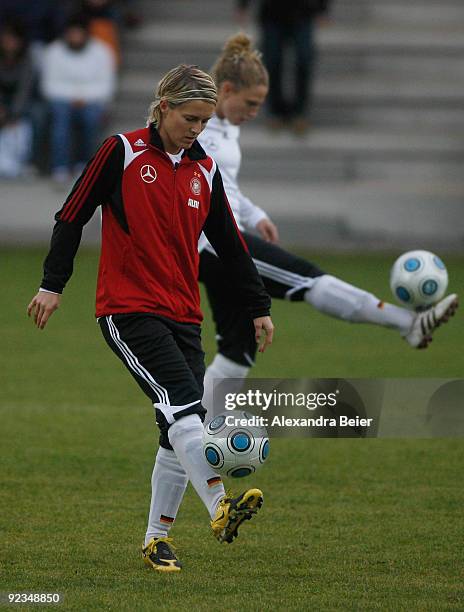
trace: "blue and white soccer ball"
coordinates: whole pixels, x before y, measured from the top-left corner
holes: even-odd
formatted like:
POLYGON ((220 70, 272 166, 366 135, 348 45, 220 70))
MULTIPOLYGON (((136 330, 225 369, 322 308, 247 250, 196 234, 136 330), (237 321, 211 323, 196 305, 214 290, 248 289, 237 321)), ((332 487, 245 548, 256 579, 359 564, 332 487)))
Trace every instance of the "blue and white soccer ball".
POLYGON ((213 469, 220 474, 236 478, 247 476, 253 473, 263 465, 269 454, 269 441, 266 427, 257 426, 252 423, 257 418, 245 411, 227 411, 215 417, 205 426, 203 437, 203 446, 205 459, 213 469))
POLYGON ((431 252, 423 250, 417 250, 404 253, 394 262, 390 276, 390 285, 393 295, 401 305, 414 310, 423 310, 439 301, 445 294, 448 284, 448 274, 444 263, 438 256, 431 252))

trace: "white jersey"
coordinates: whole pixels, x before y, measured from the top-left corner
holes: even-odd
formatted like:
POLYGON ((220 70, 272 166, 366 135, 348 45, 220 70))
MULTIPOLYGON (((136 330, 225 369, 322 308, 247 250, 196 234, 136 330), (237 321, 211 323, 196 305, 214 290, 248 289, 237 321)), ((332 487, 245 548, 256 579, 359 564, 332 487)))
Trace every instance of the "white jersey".
MULTIPOLYGON (((266 213, 259 207, 252 203, 240 190, 237 179, 241 163, 241 152, 239 142, 240 128, 231 124, 227 119, 221 119, 214 114, 198 139, 205 152, 215 160, 220 170, 223 180, 225 191, 236 221, 240 230, 254 230, 259 221, 267 217, 266 213)), ((200 239, 200 251, 207 243, 203 233, 200 239)))

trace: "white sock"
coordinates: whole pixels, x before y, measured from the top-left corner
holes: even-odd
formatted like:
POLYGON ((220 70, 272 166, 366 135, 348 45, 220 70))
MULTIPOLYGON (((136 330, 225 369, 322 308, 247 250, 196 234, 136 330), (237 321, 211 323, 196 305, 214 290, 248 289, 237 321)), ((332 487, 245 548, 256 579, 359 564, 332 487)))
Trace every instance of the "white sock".
POLYGON ((397 329, 403 335, 409 332, 415 316, 414 313, 408 310, 379 300, 376 296, 330 275, 324 275, 316 278, 314 284, 304 295, 304 299, 318 310, 334 317, 357 323, 369 323, 397 329))
POLYGON ((145 539, 145 546, 154 537, 166 537, 175 519, 188 483, 187 475, 177 459, 175 452, 164 448, 160 447, 157 454, 152 475, 152 496, 147 529, 145 539))
POLYGON ((203 432, 203 425, 198 414, 193 414, 181 418, 169 427, 168 434, 169 440, 176 454, 178 460, 185 471, 193 486, 205 505, 211 517, 214 517, 218 503, 225 493, 221 478, 208 464, 204 456, 202 440, 203 432))
MULTIPOLYGON (((250 368, 237 363, 218 353, 214 358, 212 362, 207 368, 204 379, 204 393, 202 401, 202 405, 207 411, 205 422, 208 422, 214 416, 213 405, 213 399, 214 385, 224 379, 233 379, 228 381, 227 391, 231 393, 238 393, 242 387, 243 381, 248 374, 250 368)), ((224 406, 221 406, 217 413, 224 411, 224 406)))

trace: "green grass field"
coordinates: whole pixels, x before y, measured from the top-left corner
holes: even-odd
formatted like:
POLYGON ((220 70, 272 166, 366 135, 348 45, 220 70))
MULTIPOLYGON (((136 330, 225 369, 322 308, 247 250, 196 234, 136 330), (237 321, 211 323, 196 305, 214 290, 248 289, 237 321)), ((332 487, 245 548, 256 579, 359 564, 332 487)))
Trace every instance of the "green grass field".
MULTIPOLYGON (((185 571, 173 576, 156 575, 142 565, 139 549, 144 534, 150 494, 150 479, 157 439, 150 405, 104 342, 92 316, 97 257, 95 252, 82 250, 61 307, 43 332, 36 330, 24 312, 37 288, 44 251, 2 250, 0 280, 4 297, 0 314, 2 344, 0 410, 2 431, 0 529, 2 554, 0 592, 62 592, 65 610, 291 610, 464 610, 462 533, 464 447, 462 439, 409 440, 397 439, 272 439, 270 463, 249 482, 264 489, 265 503, 259 517, 244 526, 234 545, 219 545, 210 535, 207 514, 190 487, 172 531, 185 571)), ((464 378, 462 312, 438 333, 429 351, 413 351, 392 331, 359 325, 350 325, 323 316, 303 304, 276 303, 272 312, 277 331, 274 346, 259 360, 254 377, 424 377, 464 378)), ((325 269, 388 300, 388 272, 393 256, 309 255, 325 269)), ((451 290, 464 293, 464 257, 448 257, 451 290)), ((213 332, 207 312, 203 340, 209 359, 214 353, 213 332)))

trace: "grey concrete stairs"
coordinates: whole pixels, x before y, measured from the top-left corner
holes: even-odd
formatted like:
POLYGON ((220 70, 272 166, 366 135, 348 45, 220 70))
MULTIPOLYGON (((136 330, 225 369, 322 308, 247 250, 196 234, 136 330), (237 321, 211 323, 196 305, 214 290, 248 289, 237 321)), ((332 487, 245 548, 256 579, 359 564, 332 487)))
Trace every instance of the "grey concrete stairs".
MULTIPOLYGON (((355 247, 403 248, 427 246, 447 249, 464 247, 464 231, 460 215, 464 205, 464 4, 463 0, 334 0, 330 23, 317 29, 319 56, 314 95, 313 128, 305 138, 297 138, 288 132, 270 133, 264 125, 265 114, 242 129, 243 161, 241 175, 242 189, 268 210, 279 224, 284 241, 304 245, 355 247)), ((165 71, 181 62, 195 63, 208 70, 228 36, 237 31, 232 0, 140 0, 139 5, 145 17, 143 26, 127 38, 125 65, 113 121, 118 130, 129 129, 143 120, 156 83, 165 71)), ((251 21, 247 30, 257 41, 259 34, 251 21)))
MULTIPOLYGON (((464 3, 459 0, 410 0, 405 3, 398 0, 334 0, 331 25, 318 29, 319 60, 313 118, 316 125, 363 125, 392 127, 399 123, 441 127, 464 126, 462 106, 464 67, 464 3)), ((119 117, 125 116, 129 105, 138 102, 135 112, 145 111, 140 95, 141 91, 150 91, 159 75, 180 62, 197 63, 206 69, 210 66, 227 36, 238 29, 233 17, 233 1, 207 1, 175 0, 156 2, 142 2, 147 14, 145 25, 128 42, 125 64, 130 78, 122 83, 119 117)), ((257 38, 255 28, 249 27, 250 32, 257 38)))
MULTIPOLYGON (((320 248, 368 248, 401 249, 413 248, 464 249, 464 0, 333 0, 331 24, 318 30, 319 61, 316 80, 313 128, 305 138, 298 138, 289 132, 269 133, 262 117, 242 129, 243 161, 241 176, 242 190, 270 213, 280 226, 283 243, 320 248)), ((143 22, 140 28, 126 35, 123 70, 109 133, 125 131, 142 125, 157 82, 165 71, 181 62, 196 63, 207 70, 227 37, 238 29, 233 17, 233 0, 137 0, 143 22)), ((11 186, 9 210, 2 214, 2 239, 36 241, 49 236, 50 214, 59 208, 62 195, 52 191, 46 181, 40 181, 29 198, 28 184, 11 186), (25 212, 19 228, 16 215, 25 212), (37 197, 46 203, 37 205, 37 197)), ((95 220, 87 233, 88 240, 97 240, 98 225, 95 220)), ((257 31, 250 25, 249 32, 257 38, 257 31)))

